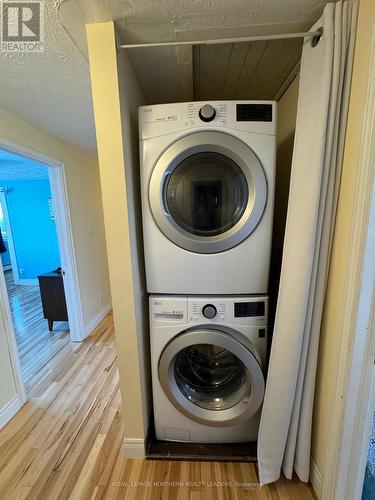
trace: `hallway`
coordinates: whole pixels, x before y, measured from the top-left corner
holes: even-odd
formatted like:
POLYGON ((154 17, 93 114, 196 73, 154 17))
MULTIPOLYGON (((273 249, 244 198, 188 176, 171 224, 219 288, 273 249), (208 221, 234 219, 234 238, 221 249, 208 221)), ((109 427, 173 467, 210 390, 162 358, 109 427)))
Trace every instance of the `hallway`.
POLYGON ((37 384, 30 392, 30 399, 17 415, 0 432, 0 497, 8 500, 43 499, 53 500, 70 498, 75 500, 94 499, 192 499, 196 500, 233 499, 296 499, 311 500, 315 497, 310 487, 296 480, 290 481, 283 479, 272 485, 261 490, 248 485, 244 486, 202 485, 198 482, 224 482, 252 483, 257 482, 256 466, 248 463, 237 463, 125 460, 122 453, 123 427, 116 351, 114 342, 112 317, 110 314, 83 343, 67 343, 46 366, 37 384))
POLYGON ((60 351, 70 340, 69 327, 67 322, 55 322, 53 332, 48 331, 48 322, 44 319, 43 314, 40 294, 38 285, 14 285, 13 272, 10 270, 4 272, 15 333, 17 345, 20 358, 23 379, 27 393, 43 378, 48 371, 47 365, 60 351))

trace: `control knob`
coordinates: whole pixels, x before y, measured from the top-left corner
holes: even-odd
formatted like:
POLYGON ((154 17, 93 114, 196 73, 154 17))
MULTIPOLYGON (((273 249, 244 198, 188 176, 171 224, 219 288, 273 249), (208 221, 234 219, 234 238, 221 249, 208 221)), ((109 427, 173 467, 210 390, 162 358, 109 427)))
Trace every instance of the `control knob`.
POLYGON ((201 120, 205 122, 209 122, 213 120, 215 118, 216 112, 214 107, 208 104, 205 105, 200 108, 199 112, 199 116, 201 120))
POLYGON ((206 304, 202 309, 202 313, 204 317, 208 319, 212 319, 216 316, 217 312, 217 310, 215 306, 211 304, 206 304))

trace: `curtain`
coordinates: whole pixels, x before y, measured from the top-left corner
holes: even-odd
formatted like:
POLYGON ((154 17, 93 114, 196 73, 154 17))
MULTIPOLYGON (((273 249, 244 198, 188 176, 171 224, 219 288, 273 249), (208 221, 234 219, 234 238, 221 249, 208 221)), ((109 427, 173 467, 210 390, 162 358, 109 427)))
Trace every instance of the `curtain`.
POLYGON ((288 207, 278 299, 267 380, 258 440, 258 462, 260 482, 265 484, 278 480, 282 468, 287 478, 291 478, 294 470, 302 481, 309 481, 312 414, 320 329, 340 180, 355 35, 356 15, 356 5, 346 1, 327 4, 320 20, 311 28, 312 32, 323 27, 323 35, 317 45, 313 47, 311 38, 306 38, 303 47, 300 76, 300 85, 288 207))

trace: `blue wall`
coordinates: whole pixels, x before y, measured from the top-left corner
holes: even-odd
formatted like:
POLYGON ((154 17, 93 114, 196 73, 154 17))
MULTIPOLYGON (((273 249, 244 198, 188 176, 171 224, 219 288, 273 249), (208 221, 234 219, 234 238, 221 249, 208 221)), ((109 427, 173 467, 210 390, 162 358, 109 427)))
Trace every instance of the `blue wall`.
POLYGON ((38 275, 52 270, 58 267, 60 263, 55 221, 51 219, 48 200, 51 196, 49 180, 11 180, 9 181, 1 181, 1 185, 8 187, 6 197, 19 274, 19 279, 35 279, 38 275))

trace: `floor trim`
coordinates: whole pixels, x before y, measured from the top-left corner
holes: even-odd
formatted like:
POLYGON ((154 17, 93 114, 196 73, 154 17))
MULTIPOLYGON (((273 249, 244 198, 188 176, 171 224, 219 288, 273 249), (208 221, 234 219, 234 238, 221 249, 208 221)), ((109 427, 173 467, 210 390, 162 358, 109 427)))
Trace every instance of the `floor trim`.
POLYGON ((146 454, 145 453, 145 439, 139 438, 124 438, 123 445, 123 453, 125 458, 130 459, 145 459, 146 454))
POLYGON ((310 477, 310 481, 313 488, 318 499, 322 498, 321 497, 323 480, 322 474, 318 466, 313 458, 311 457, 310 477))
POLYGON ((101 311, 89 321, 86 323, 85 328, 85 335, 86 337, 90 335, 95 329, 104 319, 111 311, 112 309, 112 305, 113 304, 109 303, 103 307, 101 311))
POLYGON ((5 426, 14 415, 22 408, 23 404, 23 402, 20 394, 17 394, 17 395, 5 404, 0 410, 0 429, 5 426))
POLYGON ((20 285, 18 286, 27 285, 38 285, 38 279, 34 279, 30 278, 31 279, 22 279, 14 280, 15 285, 20 285))

